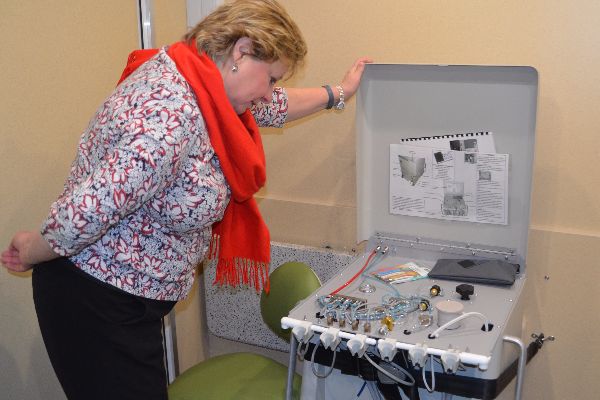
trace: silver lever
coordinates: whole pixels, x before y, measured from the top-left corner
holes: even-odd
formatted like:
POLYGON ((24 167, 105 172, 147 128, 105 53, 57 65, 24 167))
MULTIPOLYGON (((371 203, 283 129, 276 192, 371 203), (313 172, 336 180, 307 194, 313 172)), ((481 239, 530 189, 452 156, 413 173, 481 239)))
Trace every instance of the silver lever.
POLYGON ((538 335, 534 333, 532 333, 531 337, 533 338, 540 348, 543 345, 546 340, 551 341, 555 341, 555 337, 553 336, 549 336, 545 337, 543 333, 541 333, 538 335))

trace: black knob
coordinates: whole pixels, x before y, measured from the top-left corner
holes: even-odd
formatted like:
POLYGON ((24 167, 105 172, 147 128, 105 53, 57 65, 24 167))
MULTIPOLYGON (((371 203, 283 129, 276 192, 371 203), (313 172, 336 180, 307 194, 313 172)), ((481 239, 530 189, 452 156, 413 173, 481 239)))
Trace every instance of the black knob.
POLYGON ((461 295, 461 300, 470 300, 470 296, 474 294, 474 286, 469 284, 461 284, 456 287, 456 292, 461 295))

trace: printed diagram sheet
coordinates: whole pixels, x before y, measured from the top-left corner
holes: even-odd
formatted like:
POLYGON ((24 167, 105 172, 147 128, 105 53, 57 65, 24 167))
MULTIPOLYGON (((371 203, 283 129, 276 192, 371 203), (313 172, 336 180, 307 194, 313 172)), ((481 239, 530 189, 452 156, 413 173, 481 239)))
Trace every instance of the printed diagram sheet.
POLYGON ((390 213, 395 214, 463 221, 506 225, 508 220, 508 154, 474 152, 450 150, 448 146, 433 148, 425 141, 421 141, 416 145, 408 141, 403 143, 390 145, 390 213))

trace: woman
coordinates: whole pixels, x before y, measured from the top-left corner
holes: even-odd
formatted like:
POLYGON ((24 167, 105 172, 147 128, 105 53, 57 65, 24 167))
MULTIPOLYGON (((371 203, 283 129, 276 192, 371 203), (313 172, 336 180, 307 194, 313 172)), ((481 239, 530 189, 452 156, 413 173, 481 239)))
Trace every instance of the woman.
POLYGON ((60 382, 69 399, 167 399, 160 319, 171 310, 176 301, 185 297, 192 284, 195 265, 209 252, 218 256, 218 283, 264 285, 269 254, 269 236, 252 196, 265 182, 264 156, 259 132, 250 108, 263 125, 276 125, 343 102, 355 93, 366 59, 357 60, 338 88, 274 89, 275 82, 295 71, 302 64, 307 48, 298 28, 286 12, 275 0, 241 0, 222 5, 186 35, 185 40, 158 51, 133 52, 119 85, 99 109, 82 136, 64 191, 54 204, 40 232, 17 232, 1 257, 4 266, 16 272, 33 268, 32 283, 37 315, 47 351, 60 382))

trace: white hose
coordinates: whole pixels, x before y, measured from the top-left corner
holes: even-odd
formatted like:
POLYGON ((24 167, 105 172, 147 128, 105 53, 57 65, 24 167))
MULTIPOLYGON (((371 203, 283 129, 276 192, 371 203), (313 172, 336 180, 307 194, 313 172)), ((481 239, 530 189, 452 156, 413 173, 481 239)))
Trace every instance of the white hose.
POLYGON ((469 312, 461 315, 449 321, 441 326, 428 336, 431 340, 438 337, 440 333, 448 327, 466 318, 475 316, 478 317, 484 321, 485 331, 487 332, 489 329, 489 321, 486 316, 480 313, 476 312, 469 312))
POLYGON ((430 355, 430 368, 432 384, 430 388, 426 380, 426 376, 425 372, 426 368, 425 364, 422 368, 422 379, 425 387, 428 392, 433 393, 435 390, 435 375, 434 368, 433 355, 430 355))
POLYGON ((387 371, 381 367, 376 363, 365 353, 363 357, 370 363, 379 371, 391 379, 400 384, 408 386, 412 386, 415 384, 415 380, 410 373, 401 367, 397 365, 393 367, 400 370, 405 376, 410 378, 409 381, 405 381, 387 371))
POLYGON ((319 378, 327 378, 332 372, 334 368, 337 353, 334 349, 333 351, 333 358, 332 363, 328 370, 325 374, 321 375, 317 372, 314 361, 317 348, 319 347, 319 343, 317 343, 314 347, 311 357, 311 368, 314 375, 319 378))

